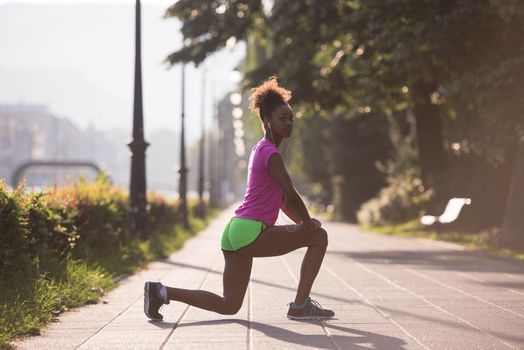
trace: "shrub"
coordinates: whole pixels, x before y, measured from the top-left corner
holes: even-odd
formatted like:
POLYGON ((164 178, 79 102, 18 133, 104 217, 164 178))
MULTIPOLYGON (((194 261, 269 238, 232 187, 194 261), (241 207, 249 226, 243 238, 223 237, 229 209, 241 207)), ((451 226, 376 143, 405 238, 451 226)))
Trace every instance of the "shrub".
POLYGON ((0 270, 2 279, 7 278, 10 274, 33 269, 44 271, 60 266, 59 262, 71 253, 74 258, 80 258, 88 262, 95 261, 99 258, 117 253, 127 243, 124 231, 125 216, 127 212, 127 197, 124 191, 112 187, 107 178, 99 177, 96 182, 91 184, 81 181, 73 185, 49 189, 44 192, 23 193, 23 186, 9 192, 4 182, 0 183, 0 231, 2 235, 2 243, 0 247, 0 270))
MULTIPOLYGON (((94 183, 80 182, 67 186, 47 189, 39 193, 24 193, 22 186, 14 190, 7 189, 5 182, 0 182, 0 292, 0 348, 8 347, 12 338, 26 334, 35 334, 58 313, 68 308, 96 301, 104 291, 114 285, 113 278, 119 275, 133 272, 145 262, 165 257, 183 244, 184 240, 203 227, 205 221, 190 218, 190 231, 177 226, 178 206, 176 201, 168 200, 159 195, 148 194, 148 210, 150 237, 147 241, 130 239, 124 230, 129 209, 127 193, 111 185, 107 178, 99 177, 94 183)), ((197 202, 189 201, 189 214, 197 202)))
POLYGON ((109 254, 114 248, 126 240, 124 229, 125 218, 128 211, 127 196, 124 191, 111 186, 110 182, 104 177, 98 177, 95 183, 91 184, 81 181, 73 185, 53 189, 46 195, 46 204, 60 214, 63 221, 70 228, 68 241, 75 257, 89 260, 93 254, 109 254))
POLYGON ((178 213, 177 202, 173 200, 167 200, 164 196, 154 193, 148 193, 148 207, 150 220, 149 221, 149 228, 153 231, 161 228, 167 225, 171 225, 177 221, 178 217, 178 213))
MULTIPOLYGON (((29 232, 27 216, 25 214, 26 210, 21 186, 11 193, 6 188, 5 181, 0 181, 0 231, 1 235, 0 242, 0 280, 6 278, 19 267, 28 266, 30 262, 26 253, 28 249, 28 240, 29 232)), ((23 271, 17 270, 23 273, 23 271)))
POLYGON ((378 196, 364 203, 358 212, 357 217, 360 224, 370 226, 393 224, 405 222, 420 216, 424 206, 428 203, 431 198, 432 191, 425 191, 420 178, 416 174, 416 170, 412 170, 388 179, 389 185, 379 192, 378 196))

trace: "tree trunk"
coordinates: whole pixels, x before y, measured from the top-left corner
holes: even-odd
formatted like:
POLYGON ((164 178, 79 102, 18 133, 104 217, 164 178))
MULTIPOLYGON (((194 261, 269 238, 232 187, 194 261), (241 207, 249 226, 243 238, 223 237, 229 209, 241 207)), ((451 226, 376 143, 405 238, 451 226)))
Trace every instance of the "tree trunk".
POLYGON ((418 145, 419 161, 423 183, 426 188, 430 187, 434 188, 436 186, 443 175, 445 167, 445 157, 443 143, 442 124, 439 106, 431 102, 431 94, 436 91, 437 85, 433 82, 428 82, 420 81, 411 86, 412 96, 414 103, 414 111, 416 123, 417 141, 418 145))
POLYGON ((507 200, 501 232, 501 242, 503 245, 524 247, 524 135, 519 139, 518 150, 513 171, 513 175, 507 200))

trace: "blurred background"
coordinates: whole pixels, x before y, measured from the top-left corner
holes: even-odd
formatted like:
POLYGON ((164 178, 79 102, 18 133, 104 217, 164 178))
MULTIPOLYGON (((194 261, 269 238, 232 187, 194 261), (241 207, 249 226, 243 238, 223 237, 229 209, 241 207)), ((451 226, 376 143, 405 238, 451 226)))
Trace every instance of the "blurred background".
MULTIPOLYGON (((2 1, 0 5, 0 106, 0 178, 7 179, 9 184, 15 169, 28 160, 92 161, 108 173, 115 184, 128 188, 130 176, 130 152, 126 144, 130 141, 133 118, 133 103, 135 7, 134 1, 2 1)), ((165 61, 168 54, 182 46, 181 22, 175 18, 163 18, 169 1, 144 1, 142 5, 142 62, 144 127, 145 139, 151 144, 147 151, 147 179, 148 189, 167 193, 176 192, 180 153, 181 71, 177 66, 170 67, 165 61)), ((186 66, 186 137, 191 171, 188 175, 196 177, 197 145, 201 135, 201 115, 203 110, 208 126, 213 126, 213 100, 218 101, 235 89, 235 76, 231 73, 244 55, 245 45, 239 43, 225 48, 197 68, 193 65, 186 66), (201 84, 205 77, 207 85, 201 84)), ((90 178, 94 177, 94 172, 84 169, 32 167, 25 172, 26 184, 30 186, 60 185, 81 173, 90 178)), ((194 192, 196 184, 195 180, 189 182, 194 192)))
MULTIPOLYGON (((186 63, 186 122, 190 194, 197 189, 198 145, 203 134, 206 140, 206 193, 225 204, 243 197, 248 152, 261 135, 258 119, 246 109, 250 89, 276 73, 281 85, 293 91, 292 107, 296 117, 293 137, 280 148, 297 186, 313 206, 335 218, 367 225, 382 225, 409 222, 426 213, 440 214, 451 197, 464 197, 472 200, 454 225, 467 233, 497 227, 499 239, 524 246, 524 41, 524 2, 516 0, 422 0, 386 1, 336 0, 327 1, 181 0, 177 1, 142 1, 142 39, 145 140, 151 144, 146 152, 147 188, 176 196, 181 106, 180 64, 186 63)), ((130 162, 127 145, 132 127, 134 42, 134 1, 83 1, 4 1, 0 6, 0 178, 10 179, 18 166, 28 160, 90 160, 104 168, 116 184, 128 187, 130 162)), ((53 185, 65 180, 70 173, 54 169, 26 171, 26 181, 29 186, 53 185)))

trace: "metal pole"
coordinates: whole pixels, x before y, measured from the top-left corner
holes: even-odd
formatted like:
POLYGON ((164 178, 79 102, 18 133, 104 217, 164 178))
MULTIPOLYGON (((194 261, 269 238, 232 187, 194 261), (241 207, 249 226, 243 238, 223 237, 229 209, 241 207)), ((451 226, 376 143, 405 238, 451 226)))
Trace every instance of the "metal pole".
POLYGON ((136 0, 135 44, 134 108, 133 111, 133 129, 132 140, 128 144, 132 154, 131 160, 130 199, 130 215, 128 219, 128 229, 132 238, 139 237, 143 239, 149 238, 148 231, 146 207, 146 185, 145 162, 145 151, 149 144, 144 140, 143 131, 142 85, 141 68, 141 25, 140 0, 136 0))
POLYGON ((199 202, 198 209, 198 213, 200 217, 205 217, 205 208, 203 196, 204 190, 204 184, 205 178, 204 174, 205 154, 204 155, 205 149, 205 96, 206 80, 205 82, 206 75, 205 66, 202 71, 202 85, 201 118, 201 130, 202 128, 201 136, 199 154, 199 167, 198 190, 199 202))
POLYGON ((212 93, 213 105, 212 133, 209 134, 214 136, 210 138, 208 155, 210 155, 209 164, 210 164, 209 168, 210 190, 209 192, 210 196, 210 206, 217 209, 218 205, 218 139, 219 135, 218 131, 217 110, 217 105, 215 93, 215 84, 213 80, 211 89, 212 93))
POLYGON ((180 213, 182 217, 182 222, 185 228, 189 227, 188 215, 187 198, 187 172, 185 150, 185 128, 184 124, 185 114, 185 64, 182 64, 182 71, 181 108, 181 148, 180 161, 181 163, 179 171, 180 176, 179 191, 179 198, 180 202, 179 207, 180 213))
POLYGON ((218 103, 216 114, 218 131, 217 129, 217 203, 219 207, 223 205, 223 182, 224 152, 222 151, 223 143, 223 133, 220 113, 219 109, 219 105, 218 103))

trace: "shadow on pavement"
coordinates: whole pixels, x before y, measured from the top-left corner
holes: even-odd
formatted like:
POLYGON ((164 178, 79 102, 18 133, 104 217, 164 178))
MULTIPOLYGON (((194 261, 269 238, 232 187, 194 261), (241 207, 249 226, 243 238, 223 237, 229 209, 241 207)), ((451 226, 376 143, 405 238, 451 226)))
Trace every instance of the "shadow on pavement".
MULTIPOLYGON (((414 319, 434 323, 434 327, 439 327, 446 326, 450 328, 460 329, 463 334, 468 334, 468 332, 477 331, 472 327, 457 320, 450 320, 436 319, 433 317, 422 315, 400 310, 399 308, 391 308, 381 305, 380 304, 379 308, 384 311, 390 314, 395 314, 397 318, 402 315, 404 319, 414 319)), ((498 338, 517 343, 522 342, 522 338, 517 336, 513 336, 506 333, 490 330, 490 333, 498 338)))
MULTIPOLYGON (((236 323, 262 333, 268 337, 293 344, 321 349, 332 349, 334 347, 329 339, 326 335, 310 334, 303 334, 273 325, 238 319, 224 319, 222 320, 203 321, 184 323, 177 325, 176 323, 154 322, 159 328, 178 328, 217 325, 226 325, 236 323)), ((360 330, 352 328, 335 325, 324 322, 326 328, 349 334, 347 335, 331 335, 331 339, 335 342, 337 346, 346 349, 378 349, 401 350, 405 349, 406 342, 403 339, 360 330)), ((311 323, 321 326, 320 321, 307 321, 311 323)))
MULTIPOLYGON (((204 271, 208 271, 214 274, 222 275, 222 271, 209 270, 209 268, 205 267, 176 262, 168 260, 162 260, 161 263, 167 264, 180 267, 194 269, 204 271)), ((322 293, 312 292, 311 294, 312 296, 324 298, 345 303, 360 304, 367 305, 356 299, 350 299, 342 298, 322 293)), ((294 292, 296 292, 296 286, 290 287, 285 286, 276 284, 269 282, 257 279, 251 278, 249 283, 257 283, 259 284, 282 289, 294 292)))
POLYGON ((520 290, 524 291, 524 283, 517 283, 505 281, 501 282, 496 282, 490 281, 482 282, 472 281, 472 283, 476 283, 480 285, 490 285, 490 286, 506 288, 520 290))
POLYGON ((479 252, 439 250, 422 250, 418 251, 406 250, 370 251, 359 252, 337 251, 333 251, 327 250, 326 255, 343 256, 358 261, 375 264, 417 265, 435 269, 446 270, 463 271, 511 273, 520 275, 524 278, 524 263, 518 261, 501 258, 495 258, 479 252))

